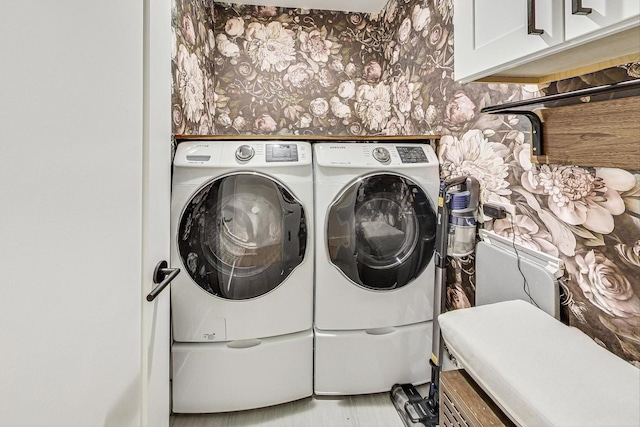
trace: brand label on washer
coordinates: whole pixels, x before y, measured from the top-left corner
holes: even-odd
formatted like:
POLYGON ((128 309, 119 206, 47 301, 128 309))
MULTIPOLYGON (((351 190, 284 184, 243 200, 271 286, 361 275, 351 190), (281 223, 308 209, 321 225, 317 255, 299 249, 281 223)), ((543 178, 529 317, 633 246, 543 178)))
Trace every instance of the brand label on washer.
POLYGON ((221 341, 226 340, 226 319, 221 317, 217 317, 219 318, 214 318, 208 321, 206 325, 203 325, 202 332, 202 339, 205 341, 221 341))

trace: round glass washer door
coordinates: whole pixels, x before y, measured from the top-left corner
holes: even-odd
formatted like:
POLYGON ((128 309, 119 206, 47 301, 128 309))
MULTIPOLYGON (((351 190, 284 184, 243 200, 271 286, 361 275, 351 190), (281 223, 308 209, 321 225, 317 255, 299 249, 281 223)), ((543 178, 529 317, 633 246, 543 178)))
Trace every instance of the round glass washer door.
POLYGON ((186 206, 180 219, 178 234, 178 251, 187 272, 197 285, 210 294, 230 300, 242 300, 264 295, 279 286, 304 259, 307 241, 307 229, 303 207, 284 186, 269 177, 256 173, 239 173, 218 178, 208 183, 195 193, 186 206))
POLYGON ((391 290, 403 287, 419 276, 434 255, 436 227, 436 213, 432 204, 425 192, 412 180, 404 176, 389 174, 374 174, 357 180, 342 193, 330 207, 328 213, 326 242, 331 263, 356 284, 371 290, 391 290))

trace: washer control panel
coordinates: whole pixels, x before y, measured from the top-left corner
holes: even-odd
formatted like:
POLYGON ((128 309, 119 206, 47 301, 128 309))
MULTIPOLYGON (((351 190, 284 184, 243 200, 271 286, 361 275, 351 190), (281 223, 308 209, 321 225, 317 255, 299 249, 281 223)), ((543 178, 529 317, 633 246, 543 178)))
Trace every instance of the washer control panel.
POLYGON ((395 167, 408 168, 438 167, 438 159, 433 149, 429 144, 421 143, 411 143, 395 144, 387 143, 325 142, 319 142, 314 145, 315 159, 318 166, 345 167, 360 167, 391 168, 395 167))

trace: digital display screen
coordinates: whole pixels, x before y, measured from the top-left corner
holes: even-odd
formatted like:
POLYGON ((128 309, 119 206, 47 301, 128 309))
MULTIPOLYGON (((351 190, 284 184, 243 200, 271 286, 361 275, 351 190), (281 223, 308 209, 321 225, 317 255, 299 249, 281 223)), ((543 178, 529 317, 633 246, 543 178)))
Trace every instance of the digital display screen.
POLYGON ((402 163, 428 163, 429 161, 422 147, 416 146, 400 146, 396 147, 402 163))
POLYGON ((266 149, 266 162, 293 162, 298 161, 297 145, 293 144, 267 144, 266 149))

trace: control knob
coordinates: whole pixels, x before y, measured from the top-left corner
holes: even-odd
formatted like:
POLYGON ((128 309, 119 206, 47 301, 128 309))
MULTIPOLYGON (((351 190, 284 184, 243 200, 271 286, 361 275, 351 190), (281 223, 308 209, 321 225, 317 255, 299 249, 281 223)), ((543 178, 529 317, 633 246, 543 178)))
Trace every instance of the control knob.
POLYGON ((373 157, 378 161, 381 163, 388 163, 390 160, 390 154, 388 150, 386 148, 382 147, 378 147, 373 150, 373 157))
POLYGON ((248 145, 242 145, 236 150, 235 155, 236 159, 239 161, 244 162, 249 161, 254 155, 255 153, 254 148, 248 145))

